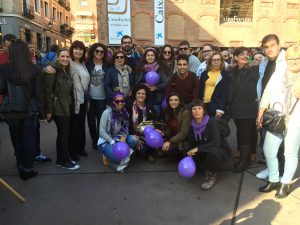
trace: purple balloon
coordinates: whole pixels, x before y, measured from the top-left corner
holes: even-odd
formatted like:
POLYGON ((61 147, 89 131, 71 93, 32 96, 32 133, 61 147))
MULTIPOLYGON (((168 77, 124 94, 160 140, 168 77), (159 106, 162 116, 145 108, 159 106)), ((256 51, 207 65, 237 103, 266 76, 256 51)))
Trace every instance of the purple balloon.
POLYGON ((189 178, 193 176, 195 176, 194 175, 196 171, 196 166, 194 161, 191 156, 187 156, 180 161, 178 165, 178 171, 180 175, 181 176, 185 178, 189 178))
POLYGON ((157 148, 155 149, 162 147, 164 143, 164 142, 163 138, 161 134, 155 130, 152 131, 148 134, 146 135, 145 140, 148 146, 152 147, 153 148, 157 148))
POLYGON ((146 75, 145 80, 146 78, 146 83, 150 86, 154 86, 158 83, 159 79, 159 76, 157 72, 153 71, 149 71, 146 75))
POLYGON ((167 104, 166 99, 165 97, 161 103, 161 109, 164 110, 167 108, 167 104))
POLYGON ((153 131, 155 130, 153 126, 149 125, 145 127, 143 133, 145 137, 153 131))
POLYGON ((129 156, 130 150, 128 144, 124 142, 118 142, 114 144, 112 149, 112 153, 116 160, 120 161, 125 158, 129 156))

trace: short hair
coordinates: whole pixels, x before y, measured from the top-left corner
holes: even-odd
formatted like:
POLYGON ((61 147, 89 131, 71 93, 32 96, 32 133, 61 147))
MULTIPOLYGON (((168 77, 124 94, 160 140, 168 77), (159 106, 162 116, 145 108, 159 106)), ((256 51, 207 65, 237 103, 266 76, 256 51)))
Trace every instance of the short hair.
POLYGON ((6 41, 10 41, 10 42, 18 39, 17 38, 14 34, 7 34, 3 36, 3 43, 6 41))
POLYGON ((123 40, 126 39, 130 39, 132 43, 132 37, 128 35, 124 35, 123 37, 122 35, 121 42, 122 44, 123 42, 123 40))
POLYGON ((134 98, 136 97, 136 93, 140 90, 145 90, 146 94, 146 96, 145 101, 146 103, 149 98, 150 91, 147 85, 146 85, 142 83, 138 84, 134 87, 134 88, 132 92, 132 97, 134 98))
POLYGON ((265 56, 263 52, 259 51, 255 51, 252 56, 253 59, 254 57, 254 56, 259 54, 263 56, 265 56))
POLYGON ((83 55, 80 60, 80 62, 84 62, 85 60, 86 51, 86 47, 85 47, 84 43, 78 40, 76 40, 71 44, 70 49, 70 56, 73 61, 75 60, 74 57, 73 52, 74 48, 79 48, 83 50, 83 55))
POLYGON ((184 40, 180 42, 178 46, 187 45, 189 47, 190 47, 190 43, 188 41, 184 40))
POLYGON ((213 56, 218 55, 220 56, 221 60, 222 63, 220 67, 222 68, 220 68, 221 70, 225 69, 225 65, 224 58, 223 58, 221 53, 219 52, 214 52, 210 58, 208 59, 207 64, 207 71, 211 71, 212 69, 212 60, 213 56))
POLYGON ((293 45, 291 46, 286 50, 285 57, 287 59, 295 58, 299 58, 300 56, 300 46, 298 45, 293 45))
POLYGON ((59 46, 55 44, 53 44, 52 46, 51 44, 50 51, 53 52, 57 52, 59 50, 59 46))
POLYGON ((179 56, 178 54, 177 61, 178 64, 179 60, 185 60, 188 64, 189 62, 189 56, 188 56, 184 54, 180 54, 179 56))
POLYGON ((271 40, 275 40, 278 45, 279 43, 279 39, 277 35, 275 34, 269 34, 263 37, 261 46, 262 46, 266 43, 271 40))
POLYGON ((249 52, 249 49, 245 47, 240 47, 236 48, 233 52, 233 56, 237 56, 245 51, 249 52))
POLYGON ((111 63, 114 64, 115 63, 115 59, 117 55, 121 53, 122 54, 123 54, 125 62, 126 65, 127 61, 127 57, 125 53, 121 50, 116 50, 113 55, 111 63))
POLYGON ((193 107, 198 106, 202 107, 204 111, 204 114, 208 113, 206 112, 206 108, 204 102, 199 99, 194 99, 190 104, 190 109, 191 111, 193 107))
POLYGON ((208 46, 212 49, 211 50, 215 51, 215 46, 211 45, 213 44, 206 43, 208 44, 203 45, 202 49, 207 46, 208 46))
POLYGON ((94 58, 94 51, 99 47, 101 47, 103 50, 103 64, 107 64, 107 48, 104 44, 100 43, 94 43, 94 44, 90 46, 88 53, 89 57, 89 60, 94 58))

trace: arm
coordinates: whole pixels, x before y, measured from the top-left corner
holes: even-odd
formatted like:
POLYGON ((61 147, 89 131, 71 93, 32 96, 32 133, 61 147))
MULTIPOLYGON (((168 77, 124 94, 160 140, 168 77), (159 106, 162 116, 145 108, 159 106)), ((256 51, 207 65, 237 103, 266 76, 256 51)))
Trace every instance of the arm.
POLYGON ((189 131, 191 124, 191 115, 189 111, 190 110, 184 110, 184 111, 181 118, 181 125, 179 133, 173 137, 172 137, 168 140, 172 143, 178 143, 183 141, 187 139, 189 132, 189 131))
POLYGON ((55 79, 56 74, 52 73, 44 73, 43 76, 44 94, 45 101, 45 105, 46 113, 53 113, 53 109, 52 98, 53 90, 55 79))
POLYGON ((224 73, 225 73, 222 77, 222 81, 220 82, 223 82, 222 86, 221 95, 220 104, 219 104, 217 109, 216 111, 221 113, 224 114, 224 109, 226 104, 228 100, 228 90, 229 80, 228 75, 225 71, 224 73))
POLYGON ((113 83, 112 85, 113 79, 112 81, 113 77, 112 79, 113 75, 113 71, 112 69, 113 68, 109 69, 105 75, 104 80, 104 86, 107 99, 109 104, 112 102, 112 99, 113 91, 112 87, 113 83))
POLYGON ((211 140, 208 143, 200 145, 197 146, 198 150, 198 152, 206 150, 212 147, 220 147, 221 145, 221 136, 219 128, 217 124, 216 124, 217 122, 212 119, 210 122, 210 126, 207 127, 208 130, 209 128, 209 132, 211 136, 211 140))
POLYGON ((39 111, 40 115, 40 117, 42 120, 46 118, 45 106, 45 102, 43 86, 42 82, 42 75, 41 70, 37 69, 36 72, 34 88, 34 95, 37 101, 39 111))
POLYGON ((200 81, 197 76, 193 74, 193 78, 194 76, 193 80, 194 84, 193 91, 193 99, 197 99, 199 98, 200 88, 200 81))
POLYGON ((157 86, 157 91, 162 92, 164 92, 166 90, 167 84, 168 81, 165 73, 163 72, 162 72, 158 75, 160 75, 160 80, 157 86))
POLYGON ((107 128, 110 124, 109 123, 109 118, 111 115, 110 110, 105 110, 102 115, 101 118, 99 126, 99 136, 105 140, 107 142, 111 144, 114 144, 115 142, 113 138, 107 133, 107 128))

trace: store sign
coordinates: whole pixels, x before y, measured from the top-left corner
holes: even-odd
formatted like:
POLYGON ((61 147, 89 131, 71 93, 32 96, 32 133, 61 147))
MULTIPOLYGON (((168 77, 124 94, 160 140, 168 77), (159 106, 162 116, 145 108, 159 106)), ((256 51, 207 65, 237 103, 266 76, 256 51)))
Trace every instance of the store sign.
POLYGON ((0 25, 4 25, 7 24, 6 18, 0 18, 0 25))
POLYGON ((108 12, 108 22, 109 40, 109 44, 115 44, 120 45, 121 43, 121 39, 124 35, 128 35, 131 36, 131 21, 130 4, 130 0, 107 0, 108 12))
POLYGON ((163 46, 165 43, 165 0, 154 0, 154 45, 163 46))
POLYGON ((234 23, 251 23, 253 20, 253 0, 235 1, 233 1, 221 0, 220 9, 220 24, 229 23, 227 22, 234 23))

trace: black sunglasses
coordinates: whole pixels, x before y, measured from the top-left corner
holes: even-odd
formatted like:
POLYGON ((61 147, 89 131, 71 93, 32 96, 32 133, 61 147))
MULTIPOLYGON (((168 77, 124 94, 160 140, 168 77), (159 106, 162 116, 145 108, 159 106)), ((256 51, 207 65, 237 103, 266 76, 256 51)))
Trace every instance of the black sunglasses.
POLYGON ((126 102, 123 100, 115 100, 113 101, 117 104, 124 104, 126 102))
POLYGON ((105 52, 103 50, 99 50, 97 49, 93 51, 97 54, 101 53, 102 54, 105 52))
POLYGON ((167 54, 171 54, 171 51, 165 51, 162 53, 167 54))
POLYGON ((179 48, 179 50, 184 51, 188 49, 188 47, 183 47, 185 48, 179 48))
POLYGON ((124 59, 124 56, 116 56, 115 59, 124 59))

